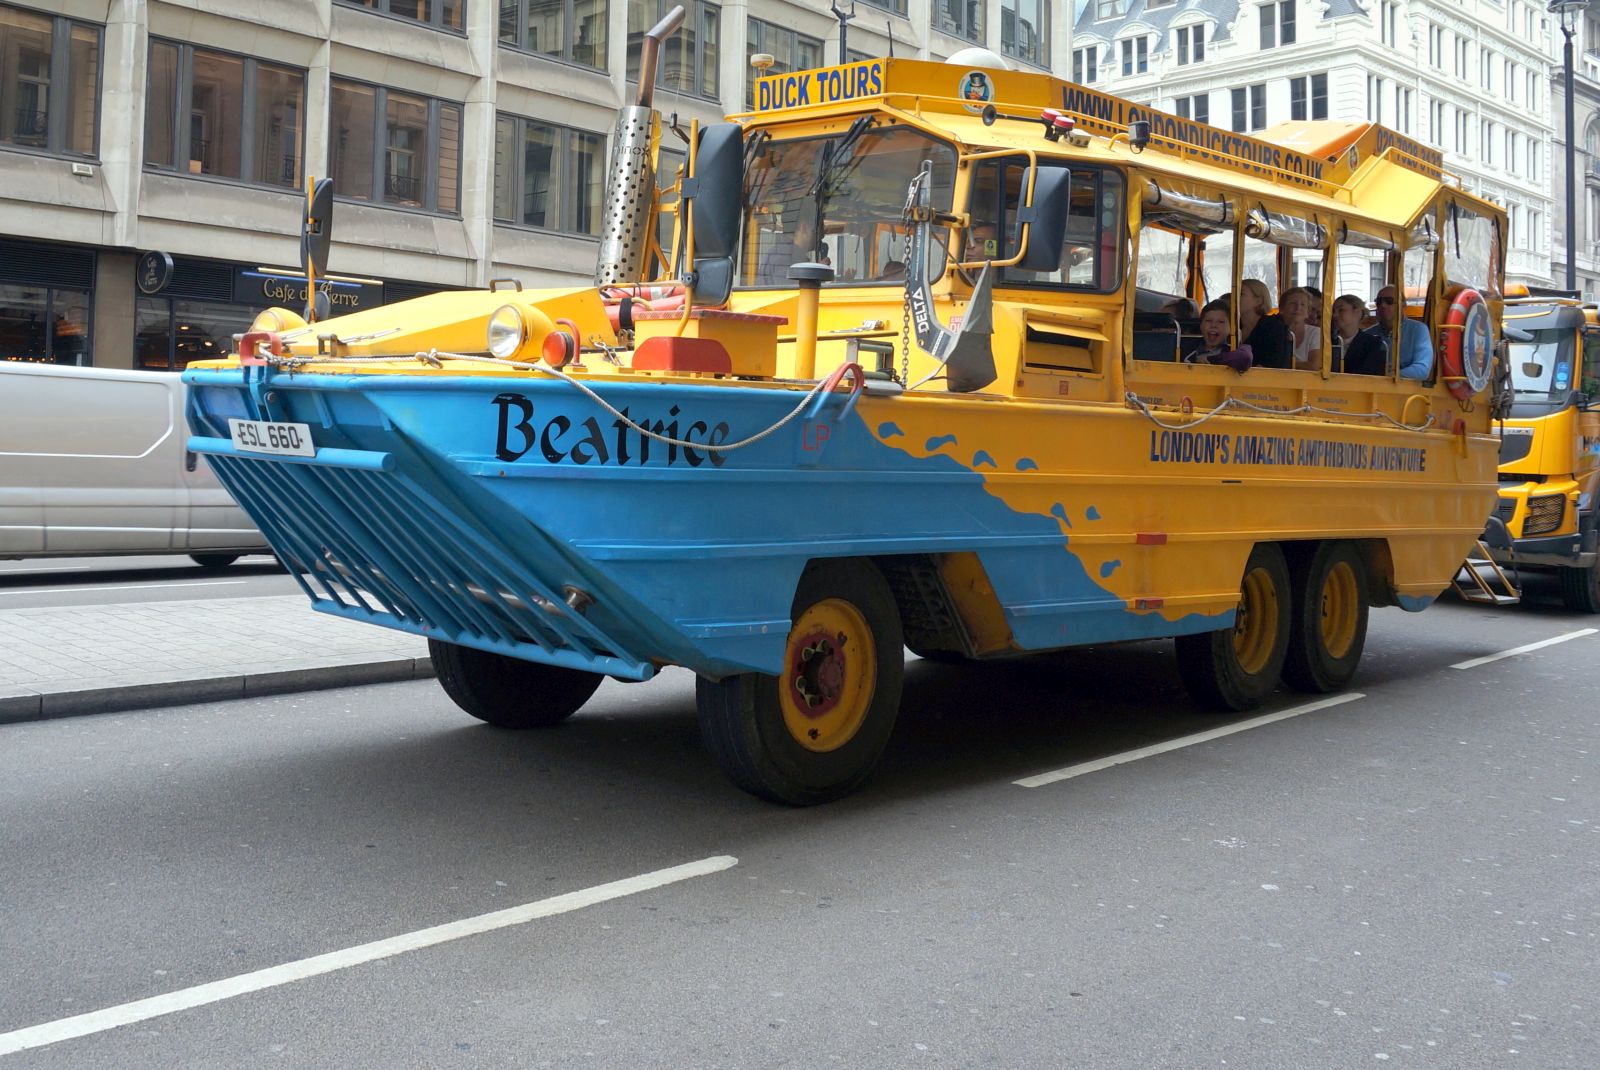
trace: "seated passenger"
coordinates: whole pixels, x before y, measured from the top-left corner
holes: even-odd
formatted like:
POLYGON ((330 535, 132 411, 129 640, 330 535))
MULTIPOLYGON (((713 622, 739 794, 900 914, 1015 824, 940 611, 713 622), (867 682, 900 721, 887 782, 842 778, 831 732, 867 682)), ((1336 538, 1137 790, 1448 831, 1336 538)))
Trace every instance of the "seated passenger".
POLYGON ((1249 348, 1254 358, 1254 366, 1269 368, 1291 368, 1293 360, 1293 339, 1282 317, 1270 312, 1271 298, 1266 285, 1258 279, 1246 279, 1241 282, 1238 300, 1238 314, 1242 345, 1249 348))
POLYGON ((1365 314, 1365 302, 1358 296, 1347 294, 1334 299, 1332 311, 1333 335, 1333 371, 1355 374, 1386 375, 1386 351, 1381 341, 1363 329, 1361 325, 1365 314))
POLYGON ((1182 360, 1186 363, 1203 363, 1226 365, 1241 374, 1252 366, 1252 355, 1247 345, 1234 350, 1230 345, 1230 316, 1228 308, 1220 300, 1207 303, 1201 315, 1201 340, 1182 360))
POLYGON ((1323 294, 1319 287, 1307 285, 1301 288, 1308 294, 1311 300, 1308 322, 1312 325, 1321 328, 1323 315, 1323 294))
POLYGON ((1306 288, 1297 287, 1284 292, 1280 302, 1281 314, 1293 340, 1293 367, 1302 370, 1320 370, 1322 334, 1321 329, 1310 322, 1311 295, 1306 288))
MULTIPOLYGON (((1424 380, 1431 374, 1434 355, 1426 324, 1421 321, 1407 322, 1401 333, 1401 352, 1399 356, 1399 373, 1402 378, 1424 380)), ((1386 286, 1379 291, 1376 300, 1377 325, 1372 329, 1390 353, 1394 352, 1393 334, 1400 315, 1397 311, 1397 292, 1394 286, 1386 286)))

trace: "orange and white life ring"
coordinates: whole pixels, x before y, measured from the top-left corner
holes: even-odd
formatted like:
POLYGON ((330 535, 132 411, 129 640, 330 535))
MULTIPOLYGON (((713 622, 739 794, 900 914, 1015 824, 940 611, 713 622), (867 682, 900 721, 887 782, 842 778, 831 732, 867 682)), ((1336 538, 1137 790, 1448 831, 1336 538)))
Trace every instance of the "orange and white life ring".
POLYGON ((613 330, 632 329, 632 313, 642 311, 674 311, 682 308, 685 298, 685 289, 683 284, 667 284, 603 287, 600 292, 605 311, 613 330))
POLYGON ((1441 362, 1442 377, 1451 394, 1459 400, 1467 400, 1488 385, 1492 374, 1493 346, 1489 308, 1480 293, 1470 287, 1460 286, 1449 293, 1450 305, 1445 318, 1441 362))

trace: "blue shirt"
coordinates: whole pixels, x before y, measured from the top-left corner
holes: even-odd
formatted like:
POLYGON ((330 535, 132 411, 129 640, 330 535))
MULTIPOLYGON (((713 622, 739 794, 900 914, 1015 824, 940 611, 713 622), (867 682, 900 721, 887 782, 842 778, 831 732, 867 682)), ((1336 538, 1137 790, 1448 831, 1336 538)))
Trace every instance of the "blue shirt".
MULTIPOLYGON (((1431 373, 1434 356, 1426 325, 1420 322, 1408 320, 1402 332, 1402 350, 1399 375, 1403 378, 1419 380, 1427 379, 1431 373)), ((1393 352, 1392 334, 1380 325, 1375 330, 1376 335, 1382 340, 1387 351, 1393 352)))

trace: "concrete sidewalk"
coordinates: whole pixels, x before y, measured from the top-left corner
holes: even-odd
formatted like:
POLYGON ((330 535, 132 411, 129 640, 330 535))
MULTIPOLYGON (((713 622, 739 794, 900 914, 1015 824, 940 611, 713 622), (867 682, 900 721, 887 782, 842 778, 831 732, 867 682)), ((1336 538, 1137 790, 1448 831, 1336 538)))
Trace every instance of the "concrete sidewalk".
POLYGON ((433 676, 425 639, 416 636, 316 613, 303 595, 23 609, 0 611, 0 724, 14 722, 433 676))

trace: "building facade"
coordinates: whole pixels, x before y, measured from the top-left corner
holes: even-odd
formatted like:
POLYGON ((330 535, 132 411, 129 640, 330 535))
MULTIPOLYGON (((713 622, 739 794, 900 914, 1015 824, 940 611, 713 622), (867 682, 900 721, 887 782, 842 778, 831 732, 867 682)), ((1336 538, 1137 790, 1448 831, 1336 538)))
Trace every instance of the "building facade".
MULTIPOLYGON (((173 369, 219 351, 263 307, 304 303, 297 234, 307 175, 332 177, 336 198, 330 301, 346 311, 439 289, 513 278, 532 286, 592 279, 610 136, 618 106, 633 101, 642 34, 678 1, 687 8, 686 23, 664 48, 654 102, 665 116, 711 121, 745 109, 756 52, 774 56, 773 73, 838 61, 839 24, 822 0, 146 0, 0 0, 0 359, 173 369)), ((1020 66, 1066 70, 1070 27, 1045 0, 862 0, 847 31, 851 58, 892 54, 939 59, 976 43, 1020 66)))
POLYGON ((1551 285, 1552 173, 1552 110, 1549 89, 1553 19, 1540 7, 1517 0, 1369 0, 1269 0, 1089 0, 1075 24, 1072 69, 1083 84, 1223 128, 1252 133, 1294 119, 1377 121, 1444 151, 1447 170, 1461 177, 1467 188, 1504 206, 1511 219, 1506 261, 1508 280, 1551 285))
MULTIPOLYGON (((1574 284, 1588 301, 1600 300, 1600 12, 1590 9, 1572 21, 1574 58, 1573 83, 1575 164, 1570 180, 1566 165, 1566 140, 1563 48, 1565 43, 1558 26, 1553 47, 1551 90, 1553 103, 1552 118, 1555 132, 1552 155, 1553 194, 1557 203, 1557 216, 1564 218, 1569 181, 1573 182, 1574 228, 1574 284)), ((1565 224, 1554 227, 1552 269, 1556 286, 1566 286, 1568 255, 1565 224)))

